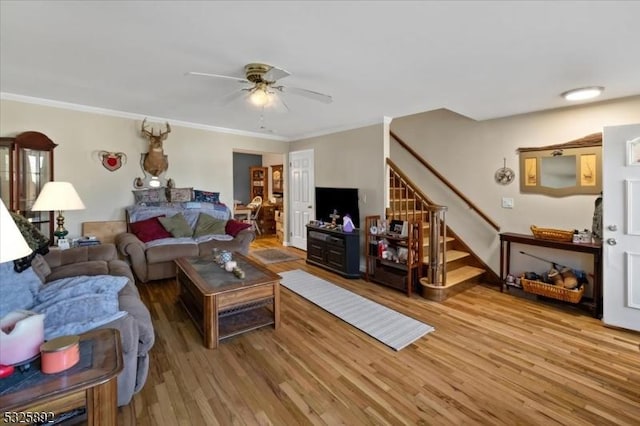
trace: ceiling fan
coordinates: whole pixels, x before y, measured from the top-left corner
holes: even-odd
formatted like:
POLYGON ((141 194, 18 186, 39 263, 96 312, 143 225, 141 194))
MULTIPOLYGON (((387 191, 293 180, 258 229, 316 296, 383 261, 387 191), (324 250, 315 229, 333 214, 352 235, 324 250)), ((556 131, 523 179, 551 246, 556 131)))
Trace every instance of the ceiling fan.
POLYGON ((248 94, 248 99, 253 105, 263 108, 280 102, 288 111, 288 108, 284 102, 279 96, 280 93, 290 93, 303 96, 318 101, 328 104, 332 102, 332 97, 325 94, 302 88, 281 85, 277 82, 291 74, 287 71, 271 65, 260 63, 250 63, 244 66, 245 78, 200 72, 188 72, 187 75, 201 76, 233 80, 242 84, 249 84, 252 86, 243 88, 233 94, 230 100, 244 94, 248 94))

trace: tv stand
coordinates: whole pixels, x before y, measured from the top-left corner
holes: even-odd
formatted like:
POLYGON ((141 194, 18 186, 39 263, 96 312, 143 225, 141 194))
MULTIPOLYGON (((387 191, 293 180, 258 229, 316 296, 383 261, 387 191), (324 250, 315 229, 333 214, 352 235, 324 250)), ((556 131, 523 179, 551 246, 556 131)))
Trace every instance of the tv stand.
POLYGON ((360 257, 359 230, 355 228, 353 232, 344 232, 337 229, 326 228, 309 224, 307 227, 307 263, 324 268, 337 273, 347 278, 360 278, 361 274, 359 269, 360 257))

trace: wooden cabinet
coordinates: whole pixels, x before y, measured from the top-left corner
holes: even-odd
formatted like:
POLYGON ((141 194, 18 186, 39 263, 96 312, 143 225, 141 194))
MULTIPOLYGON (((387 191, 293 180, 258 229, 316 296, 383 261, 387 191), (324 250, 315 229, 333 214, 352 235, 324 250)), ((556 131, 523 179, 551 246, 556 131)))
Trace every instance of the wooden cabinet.
POLYGON ((360 256, 359 237, 359 230, 357 229, 349 233, 333 229, 329 229, 307 224, 307 257, 306 262, 335 272, 347 278, 360 278, 359 263, 360 256))
POLYGON ((271 173, 272 179, 272 192, 274 196, 282 196, 283 192, 283 165, 274 165, 270 167, 272 169, 271 173))
POLYGON ((262 197, 263 201, 267 201, 269 193, 268 188, 268 167, 250 167, 250 191, 249 189, 250 198, 252 199, 258 196, 262 197))
POLYGON ((276 233, 275 210, 276 206, 272 204, 266 204, 265 202, 262 206, 257 219, 258 226, 259 226, 263 235, 272 235, 276 233))
POLYGON ((53 212, 33 212, 31 208, 45 183, 53 180, 53 152, 57 144, 40 132, 30 131, 22 133, 15 137, 0 137, 0 197, 10 211, 16 212, 24 216, 37 226, 44 235, 49 236, 50 241, 54 242, 53 235, 54 227, 53 212))
POLYGON ((423 260, 423 250, 422 223, 418 221, 410 221, 406 223, 407 227, 406 235, 390 233, 385 229, 379 233, 381 221, 380 216, 366 216, 365 221, 365 234, 366 280, 371 281, 404 291, 410 297, 422 274, 423 260))

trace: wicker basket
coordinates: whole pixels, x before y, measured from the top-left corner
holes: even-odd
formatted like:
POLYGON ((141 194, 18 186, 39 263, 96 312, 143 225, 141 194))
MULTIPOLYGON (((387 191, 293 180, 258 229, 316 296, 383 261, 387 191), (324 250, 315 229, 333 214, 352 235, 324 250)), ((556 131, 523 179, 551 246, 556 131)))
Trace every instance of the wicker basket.
POLYGON ((557 241, 570 242, 573 240, 573 231, 562 230, 547 228, 540 228, 532 224, 530 228, 535 238, 549 240, 557 241))
POLYGON ((584 285, 579 288, 581 289, 574 290, 556 286, 551 284, 547 284, 539 281, 525 279, 523 274, 520 279, 525 292, 539 295, 564 301, 572 303, 579 303, 584 293, 584 285))

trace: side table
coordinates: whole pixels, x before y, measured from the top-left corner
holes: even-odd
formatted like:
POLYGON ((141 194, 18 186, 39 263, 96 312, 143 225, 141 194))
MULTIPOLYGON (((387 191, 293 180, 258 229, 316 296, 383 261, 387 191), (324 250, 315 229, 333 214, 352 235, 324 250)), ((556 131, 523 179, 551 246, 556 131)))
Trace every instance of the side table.
MULTIPOLYGON (((46 421, 54 421, 63 413, 79 408, 86 407, 88 425, 117 425, 117 376, 123 368, 120 332, 114 329, 98 329, 80 335, 80 362, 64 372, 48 375, 36 370, 27 375, 22 383, 14 380, 9 390, 6 380, 0 381, 0 409, 3 423, 31 423, 28 418, 44 419, 43 416, 48 417, 46 421)), ((23 373, 16 371, 14 375, 23 373)))

